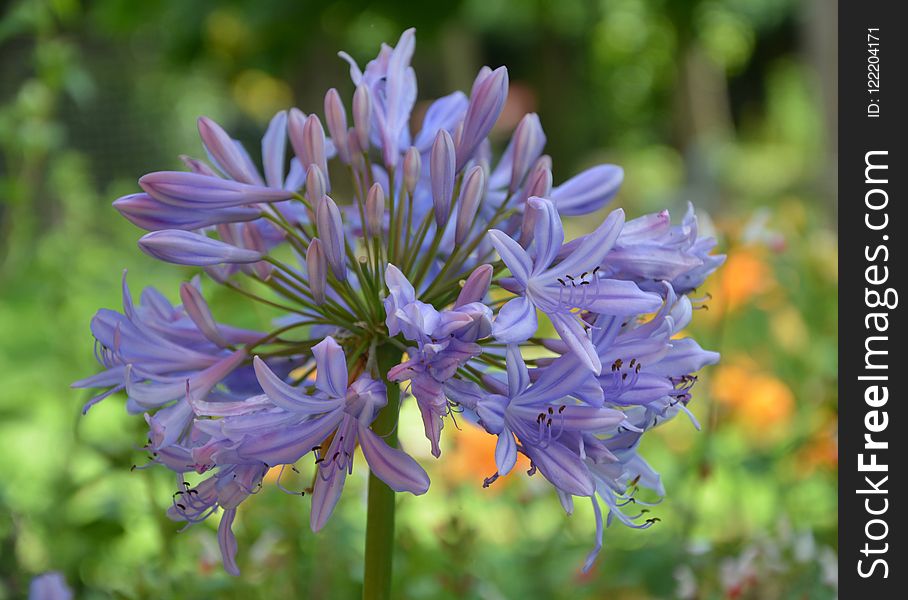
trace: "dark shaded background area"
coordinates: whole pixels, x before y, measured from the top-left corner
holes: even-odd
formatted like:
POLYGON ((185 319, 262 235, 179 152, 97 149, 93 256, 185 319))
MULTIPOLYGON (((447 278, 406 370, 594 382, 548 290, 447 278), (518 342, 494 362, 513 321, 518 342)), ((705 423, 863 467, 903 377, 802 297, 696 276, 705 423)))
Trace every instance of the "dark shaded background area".
MULTIPOLYGON (((396 589, 401 598, 830 598, 835 596, 836 421, 835 52, 835 5, 818 0, 578 1, 468 0, 448 3, 228 1, 22 0, 3 4, 0 43, 0 381, 0 599, 20 597, 33 574, 58 569, 84 598, 355 597, 358 592, 364 527, 363 470, 359 468, 334 520, 318 538, 308 532, 308 501, 285 496, 269 485, 239 516, 240 580, 221 573, 212 523, 179 534, 164 516, 173 480, 154 470, 130 472, 143 433, 114 398, 80 417, 81 396, 67 385, 94 370, 88 321, 98 306, 118 307, 120 269, 129 268, 133 288, 154 284, 171 297, 193 271, 170 269, 142 256, 134 245, 139 233, 108 205, 147 171, 179 167, 178 154, 200 154, 194 118, 209 115, 246 143, 254 155, 268 117, 289 105, 321 113, 324 90, 336 86, 348 103, 352 90, 341 48, 363 63, 408 26, 416 26, 420 102, 469 86, 479 66, 507 64, 512 84, 508 105, 492 137, 502 145, 524 112, 540 112, 557 183, 595 162, 614 162, 626 168, 625 186, 615 202, 633 216, 668 207, 678 219, 692 200, 730 258, 708 287, 690 333, 723 355, 723 363, 702 376, 691 406, 704 430, 679 420, 659 430, 644 453, 663 474, 669 497, 652 511, 662 522, 643 533, 615 526, 607 530, 605 551, 591 574, 578 573, 594 531, 588 505, 566 518, 556 498, 535 480, 512 475, 485 491, 480 482, 494 469, 490 442, 469 429, 450 429, 442 462, 432 464, 415 423, 404 424, 403 439, 432 470, 433 488, 425 498, 401 500, 396 589)), ((216 289, 212 301, 224 321, 256 326, 264 317, 216 289)), ((576 236, 590 224, 569 223, 576 236)))

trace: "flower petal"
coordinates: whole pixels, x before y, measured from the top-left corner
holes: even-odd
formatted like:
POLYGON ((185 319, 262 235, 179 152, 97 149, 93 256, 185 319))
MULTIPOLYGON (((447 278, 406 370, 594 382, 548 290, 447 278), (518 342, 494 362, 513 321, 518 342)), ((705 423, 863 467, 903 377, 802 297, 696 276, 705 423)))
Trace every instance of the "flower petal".
MULTIPOLYGON (((536 254, 532 271, 532 275, 537 275, 541 273, 552 263, 564 243, 564 233, 562 223, 555 207, 548 199, 535 197, 528 200, 527 204, 536 211, 535 225, 534 229, 536 249, 536 254)), ((569 269, 565 270, 559 267, 560 272, 571 273, 569 269)))
POLYGON ((611 212, 597 229, 585 237, 568 256, 554 267, 559 273, 578 274, 584 271, 592 271, 603 263, 604 259, 615 243, 623 227, 624 221, 624 210, 618 209, 611 212))
POLYGON ((549 313, 550 320, 562 339, 571 349, 584 366, 594 373, 598 375, 602 369, 598 354, 578 316, 572 313, 549 313))
POLYGON ((238 545, 235 537, 232 531, 232 527, 236 514, 236 508, 223 511, 218 529, 218 540, 224 568, 229 574, 236 576, 241 574, 236 562, 236 554, 238 549, 238 545))
POLYGON ((416 495, 421 495, 428 490, 430 483, 429 477, 423 468, 411 457, 400 449, 390 447, 387 443, 368 427, 357 421, 359 442, 370 469, 374 474, 396 492, 410 492, 416 495))
POLYGON ((265 134, 262 139, 262 159, 266 183, 269 187, 278 188, 284 188, 284 172, 286 156, 287 126, 287 111, 278 111, 271 120, 265 134))
POLYGON ((279 378, 262 359, 256 356, 253 361, 256 377, 262 389, 274 405, 291 412, 312 416, 332 411, 340 407, 343 398, 321 399, 313 398, 305 394, 298 388, 289 385, 279 378))
POLYGON ((516 463, 517 457, 517 448, 513 433, 506 425, 503 430, 498 436, 495 452, 495 460, 499 475, 503 476, 508 474, 512 470, 516 463))
POLYGON ((526 286, 528 280, 534 264, 523 247, 504 232, 496 229, 493 229, 488 232, 488 237, 494 247, 511 272, 513 276, 521 285, 526 286))
POLYGON ((519 343, 525 341, 534 335, 537 330, 537 319, 535 306, 524 296, 520 296, 507 302, 500 310, 492 326, 492 334, 497 340, 507 343, 519 343))
POLYGON ((333 398, 345 398, 348 385, 348 375, 345 355, 343 349, 331 336, 327 336, 323 341, 313 347, 312 352, 316 359, 317 369, 316 387, 333 398))
POLYGON ((259 252, 238 247, 194 232, 178 230, 162 230, 148 233, 139 240, 138 244, 144 252, 163 261, 181 265, 202 266, 214 265, 226 263, 237 264, 253 263, 262 260, 263 255, 259 252))

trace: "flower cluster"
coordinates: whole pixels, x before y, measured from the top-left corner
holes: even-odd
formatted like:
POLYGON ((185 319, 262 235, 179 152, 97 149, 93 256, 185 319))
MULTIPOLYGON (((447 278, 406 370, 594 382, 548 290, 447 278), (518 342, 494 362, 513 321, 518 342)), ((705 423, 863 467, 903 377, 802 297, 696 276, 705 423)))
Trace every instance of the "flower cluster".
POLYGON ((147 288, 136 305, 123 276, 123 311, 100 310, 90 324, 103 371, 73 385, 103 390, 85 408, 123 389, 129 413, 144 414, 152 462, 176 471, 179 486, 168 516, 191 525, 220 511, 219 539, 226 570, 238 573, 232 525, 239 504, 259 489, 269 469, 290 467, 310 454, 317 465, 311 491, 311 528, 321 529, 336 507, 359 446, 371 472, 395 491, 423 495, 431 482, 422 467, 373 422, 384 412, 400 410, 387 393, 402 384, 421 414, 431 453, 440 457, 442 430, 454 411, 497 438, 494 472, 485 481, 486 486, 514 469, 519 453, 530 459, 530 472, 548 480, 569 514, 575 497, 591 500, 596 516, 596 544, 587 567, 601 548, 603 502, 611 519, 639 528, 651 526, 635 495, 640 485, 662 495, 661 479, 636 451, 644 432, 686 410, 698 370, 719 358, 680 334, 693 316, 689 294, 725 259, 710 253, 716 241, 699 236, 692 208, 676 226, 665 211, 627 221, 622 210, 612 210, 592 233, 566 242, 561 217, 597 214, 613 199, 623 178, 620 167, 597 165, 556 184, 539 117, 530 113, 520 121, 503 153, 495 157, 488 136, 507 101, 508 70, 481 68, 468 95, 458 91, 430 103, 416 133, 410 127, 416 96, 413 29, 361 69, 347 54, 353 86, 350 121, 340 94, 334 88, 325 95, 323 119, 294 108, 273 117, 262 140, 261 172, 243 146, 209 118, 198 120, 207 161, 183 156, 188 172, 152 172, 138 180, 143 191, 116 200, 113 207, 147 233, 139 241, 140 249, 163 262, 201 267, 212 282, 284 312, 270 331, 249 331, 217 322, 203 296, 199 277, 181 285, 179 307, 147 288), (189 472, 205 475, 194 487, 183 479, 189 472))

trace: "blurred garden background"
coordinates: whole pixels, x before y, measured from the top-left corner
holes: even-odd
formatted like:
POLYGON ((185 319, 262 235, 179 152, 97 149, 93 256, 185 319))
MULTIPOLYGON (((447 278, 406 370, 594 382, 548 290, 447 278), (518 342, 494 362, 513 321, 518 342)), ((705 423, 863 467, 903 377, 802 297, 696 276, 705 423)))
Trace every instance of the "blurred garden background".
MULTIPOLYGON (((482 479, 494 471, 492 437, 478 435, 467 423, 446 428, 444 461, 432 461, 413 411, 408 411, 400 435, 433 476, 427 496, 400 498, 394 596, 401 598, 578 599, 835 598, 836 590, 837 377, 835 183, 835 4, 816 0, 462 0, 453 2, 92 0, 8 0, 0 5, 0 442, 0 599, 24 597, 33 575, 59 570, 79 598, 355 598, 360 593, 366 468, 357 469, 335 518, 317 538, 308 529, 309 498, 288 498, 271 485, 242 507, 237 526, 242 577, 232 578, 221 570, 213 521, 182 532, 164 516, 175 483, 164 470, 131 470, 144 440, 142 420, 126 416, 121 398, 112 397, 81 416, 85 395, 68 384, 96 371, 88 322, 98 306, 119 308, 121 270, 127 267, 134 290, 154 284, 173 299, 192 270, 167 267, 135 248, 140 232, 111 209, 111 200, 137 189, 136 178, 152 170, 179 168, 178 154, 201 152, 194 119, 207 114, 254 148, 271 114, 290 105, 322 113, 322 91, 333 86, 350 98, 348 67, 335 54, 343 48, 362 63, 409 25, 417 28, 416 68, 422 101, 468 86, 482 64, 509 66, 512 92, 494 135, 502 145, 524 112, 539 111, 559 182, 591 164, 610 161, 626 168, 625 185, 614 202, 634 217, 668 206, 678 220, 689 200, 701 211, 701 227, 715 231, 728 260, 702 293, 706 310, 697 311, 691 330, 704 347, 722 352, 723 362, 702 374, 690 407, 704 427, 699 432, 683 417, 656 431, 643 452, 662 476, 669 496, 651 511, 662 521, 642 532, 616 525, 606 530, 604 554, 590 573, 580 574, 583 559, 593 542, 593 515, 586 502, 567 518, 553 492, 518 471, 483 490, 482 479)), ((211 301, 220 320, 252 327, 267 318, 218 289, 211 301)), ((585 222, 572 222, 572 234, 583 234, 585 222)))

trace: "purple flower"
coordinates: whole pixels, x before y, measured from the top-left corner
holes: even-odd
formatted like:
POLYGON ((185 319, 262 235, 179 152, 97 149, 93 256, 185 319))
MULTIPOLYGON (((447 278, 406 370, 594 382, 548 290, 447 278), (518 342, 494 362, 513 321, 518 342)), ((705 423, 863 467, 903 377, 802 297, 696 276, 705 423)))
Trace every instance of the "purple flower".
POLYGON ((328 337, 313 348, 317 369, 316 390, 312 393, 289 385, 274 374, 261 359, 256 358, 254 364, 258 380, 272 406, 264 409, 257 402, 250 402, 249 413, 237 414, 233 410, 215 423, 224 442, 213 456, 216 461, 259 462, 271 465, 291 464, 310 452, 315 452, 318 471, 315 482, 310 523, 314 531, 321 529, 333 511, 348 473, 352 472, 354 449, 360 445, 372 472, 396 491, 407 491, 419 495, 428 490, 429 480, 424 470, 403 451, 391 447, 368 427, 387 402, 383 384, 363 373, 349 385, 345 353, 333 338, 328 337), (321 443, 330 438, 330 444, 324 448, 321 443))
POLYGON ((491 230, 489 234, 493 244, 512 274, 516 289, 521 295, 505 304, 500 310, 493 326, 493 335, 502 342, 519 343, 533 336, 537 328, 536 309, 546 313, 558 333, 589 369, 598 374, 601 369, 601 364, 590 340, 586 324, 575 310, 618 315, 629 315, 654 311, 661 303, 657 296, 644 292, 630 282, 603 278, 600 274, 600 265, 620 233, 624 219, 623 210, 613 211, 606 220, 560 261, 552 265, 562 248, 564 236, 561 221, 551 201, 532 197, 528 204, 539 211, 535 229, 535 254, 534 258, 515 241, 500 230, 491 230))
POLYGON ((507 354, 507 383, 503 393, 488 393, 472 382, 453 380, 445 388, 451 399, 476 413, 482 426, 489 432, 498 436, 495 454, 498 471, 490 480, 509 473, 516 463, 518 451, 526 454, 535 468, 562 493, 579 496, 593 496, 595 489, 592 478, 586 465, 573 446, 582 434, 609 433, 627 421, 623 412, 602 406, 602 392, 590 371, 575 368, 571 361, 562 359, 543 369, 534 384, 516 346, 509 346, 507 354))
POLYGON ((179 307, 149 288, 136 306, 123 282, 123 311, 99 310, 91 324, 102 371, 73 385, 101 390, 84 408, 123 390, 128 412, 145 416, 151 465, 161 465, 176 473, 179 488, 168 516, 192 524, 221 511, 218 539, 226 571, 238 574, 237 543, 231 531, 239 503, 258 491, 270 466, 288 467, 313 452, 317 466, 312 490, 311 528, 320 530, 335 509, 359 446, 373 474, 395 491, 426 492, 430 479, 413 458, 383 440, 397 418, 386 406, 388 386, 404 383, 420 413, 433 456, 439 457, 445 418, 457 410, 496 437, 496 470, 485 483, 512 471, 521 452, 552 486, 568 514, 577 495, 593 504, 597 543, 587 558, 587 569, 601 548, 605 517, 642 529, 655 522, 627 508, 643 501, 633 495, 639 484, 663 494, 660 477, 638 453, 646 432, 682 413, 688 414, 698 370, 719 358, 680 334, 694 314, 689 294, 725 259, 712 253, 716 240, 702 234, 692 208, 676 226, 664 211, 625 222, 623 210, 612 211, 592 233, 565 243, 561 217, 595 213, 613 200, 624 173, 615 165, 596 165, 553 187, 553 163, 538 114, 523 116, 503 153, 495 152, 489 136, 504 108, 508 91, 508 70, 481 68, 468 96, 458 90, 429 103, 419 131, 409 129, 418 86, 411 63, 415 47, 415 31, 407 29, 394 47, 385 44, 363 70, 345 53, 354 85, 349 126, 343 97, 334 88, 325 93, 322 116, 295 108, 274 115, 261 141, 261 166, 220 126, 204 116, 197 121, 207 160, 180 156, 189 172, 155 171, 138 180, 142 191, 116 200, 115 209, 148 233, 138 242, 144 252, 168 262, 199 267, 227 292, 280 312, 265 332, 242 330, 218 322, 196 279, 181 285, 179 307), (536 313, 546 314, 559 336, 547 340, 536 313), (191 471, 206 475, 194 488, 182 478, 191 471), (372 427, 382 409, 382 430, 372 427), (331 199, 331 176, 339 193, 331 199))
POLYGON ((60 572, 49 572, 37 576, 33 578, 29 586, 29 591, 28 600, 71 600, 73 597, 72 591, 68 586, 64 577, 60 572))
MULTIPOLYGON (((390 169, 396 168, 400 155, 410 146, 410 135, 407 127, 412 109, 416 99, 416 76, 410 64, 415 48, 415 29, 405 30, 394 49, 384 44, 378 57, 367 64, 365 71, 361 71, 354 60, 344 52, 338 54, 350 64, 351 79, 356 86, 365 85, 369 91, 371 110, 359 109, 363 114, 370 111, 377 136, 375 144, 381 148, 385 165, 390 169)), ((361 127, 357 119, 357 128, 361 127)))
POLYGON ((486 293, 491 270, 488 266, 479 268, 464 287, 453 309, 438 311, 432 306, 417 300, 414 288, 402 273, 393 265, 389 265, 385 275, 390 294, 385 300, 387 326, 391 335, 401 334, 408 340, 417 342, 417 346, 408 349, 409 359, 394 367, 388 373, 389 381, 411 381, 410 389, 418 404, 424 424, 426 436, 431 443, 433 456, 439 456, 441 452, 439 443, 444 417, 450 412, 442 387, 468 361, 481 353, 481 348, 476 341, 489 335, 491 328, 491 309, 479 301, 486 293))

